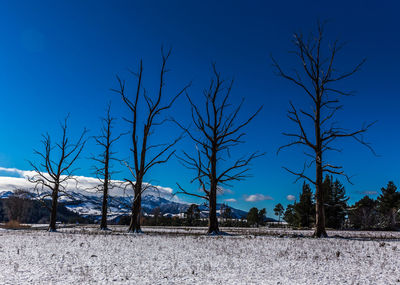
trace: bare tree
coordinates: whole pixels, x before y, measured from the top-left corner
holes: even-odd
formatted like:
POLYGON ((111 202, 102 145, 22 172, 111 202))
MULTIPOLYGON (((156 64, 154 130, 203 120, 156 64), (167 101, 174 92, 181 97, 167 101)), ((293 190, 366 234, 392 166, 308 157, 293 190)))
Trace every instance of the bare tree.
POLYGON ((126 93, 125 88, 125 81, 116 76, 119 84, 119 89, 112 89, 120 95, 123 101, 130 111, 132 116, 131 119, 123 118, 131 125, 131 130, 132 144, 131 151, 133 155, 133 165, 125 162, 133 178, 124 178, 131 185, 134 190, 134 198, 132 204, 132 210, 131 219, 128 232, 141 232, 140 218, 142 193, 148 188, 149 184, 143 183, 143 179, 150 169, 155 166, 161 164, 166 163, 175 152, 173 148, 180 138, 178 138, 169 143, 155 144, 149 144, 149 139, 153 133, 154 127, 164 124, 168 120, 164 119, 160 119, 160 115, 172 107, 177 98, 191 85, 187 85, 175 95, 168 99, 166 104, 162 102, 164 98, 165 75, 167 72, 166 66, 171 50, 166 53, 161 48, 162 60, 158 93, 154 99, 150 98, 142 85, 143 66, 141 60, 137 72, 131 72, 137 79, 136 91, 134 96, 131 100, 126 93), (142 132, 141 141, 139 141, 140 126, 140 122, 138 118, 138 112, 147 108, 147 115, 144 119, 144 125, 142 132))
POLYGON ((116 152, 112 151, 113 146, 120 138, 120 137, 125 134, 121 134, 115 137, 113 135, 113 123, 116 119, 111 116, 111 105, 109 102, 107 109, 106 117, 102 118, 102 123, 101 132, 99 136, 94 137, 96 144, 102 148, 101 154, 97 156, 92 156, 92 159, 100 165, 94 167, 96 177, 100 180, 101 184, 101 189, 98 189, 103 193, 102 206, 102 214, 100 226, 100 230, 107 230, 107 221, 108 203, 109 191, 112 187, 112 181, 111 177, 116 171, 112 171, 110 163, 114 160, 118 160, 115 157, 116 152))
POLYGON ((43 151, 34 150, 34 153, 38 155, 42 161, 36 164, 30 161, 30 164, 36 174, 28 178, 29 181, 35 184, 35 189, 38 193, 38 198, 46 207, 50 212, 50 218, 49 231, 56 231, 56 226, 58 199, 63 196, 70 196, 66 191, 66 187, 69 181, 73 181, 77 182, 73 175, 74 169, 72 167, 74 163, 78 158, 84 148, 86 141, 85 136, 87 132, 85 128, 78 139, 75 143, 71 143, 68 137, 67 128, 68 115, 61 125, 62 133, 61 142, 53 144, 49 134, 43 135, 42 143, 44 147, 43 151), (49 206, 45 200, 49 198, 51 199, 51 205, 49 206))
POLYGON ((195 154, 190 154, 183 150, 183 155, 178 157, 183 164, 188 168, 197 172, 191 182, 198 181, 200 185, 202 194, 190 193, 178 184, 180 190, 176 193, 181 193, 204 199, 208 201, 209 211, 209 217, 208 234, 219 234, 217 214, 217 191, 221 190, 223 185, 226 185, 233 181, 239 181, 248 177, 249 165, 252 160, 262 155, 261 153, 255 152, 235 160, 231 159, 231 148, 245 142, 242 140, 245 135, 243 128, 251 122, 257 114, 261 111, 261 107, 245 121, 239 123, 237 118, 242 106, 244 99, 236 108, 230 109, 231 104, 229 102, 233 81, 227 82, 221 79, 220 74, 216 71, 215 64, 213 64, 213 78, 208 89, 204 90, 205 107, 202 111, 192 100, 187 94, 187 98, 191 107, 192 119, 194 126, 194 131, 176 122, 191 139, 196 145, 197 150, 195 154))
POLYGON ((334 85, 348 78, 360 70, 365 61, 363 60, 349 71, 341 73, 336 68, 336 60, 338 52, 342 49, 343 45, 336 41, 330 46, 326 56, 323 46, 324 33, 322 24, 318 24, 318 30, 316 35, 312 35, 307 40, 302 34, 294 33, 294 43, 296 50, 292 52, 299 60, 302 71, 302 76, 296 69, 291 76, 284 71, 273 57, 272 61, 278 75, 288 80, 301 88, 311 103, 311 110, 296 108, 290 101, 290 108, 288 112, 288 118, 296 124, 298 131, 293 133, 282 133, 293 139, 290 143, 280 147, 278 151, 291 146, 303 146, 309 151, 304 154, 312 160, 305 163, 302 171, 294 171, 284 167, 289 172, 297 176, 297 180, 304 179, 315 185, 316 207, 316 227, 314 235, 318 237, 326 237, 325 222, 324 200, 322 186, 323 173, 342 175, 349 179, 342 166, 329 163, 323 159, 327 151, 342 151, 333 144, 340 138, 353 138, 373 151, 370 145, 364 140, 363 135, 374 123, 364 125, 359 129, 352 132, 337 126, 336 113, 343 107, 340 103, 342 98, 353 94, 353 92, 343 91, 334 85), (306 170, 315 164, 316 176, 314 180, 306 174, 306 170), (309 121, 313 127, 308 127, 309 121))

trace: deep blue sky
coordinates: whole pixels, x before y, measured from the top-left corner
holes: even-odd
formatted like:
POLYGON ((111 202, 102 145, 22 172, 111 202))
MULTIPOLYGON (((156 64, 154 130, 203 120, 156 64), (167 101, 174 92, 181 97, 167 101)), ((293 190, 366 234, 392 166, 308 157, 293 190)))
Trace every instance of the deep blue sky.
MULTIPOLYGON (((293 184, 294 177, 282 170, 283 165, 296 169, 302 166, 304 157, 298 150, 288 151, 276 156, 277 147, 289 141, 280 132, 295 129, 285 116, 290 100, 302 105, 306 97, 299 89, 274 75, 269 55, 273 54, 288 70, 299 63, 287 52, 292 49, 291 41, 293 32, 300 31, 307 33, 315 30, 317 19, 328 19, 327 39, 339 39, 348 43, 338 59, 339 68, 345 70, 367 56, 367 62, 361 71, 342 85, 351 90, 357 90, 357 96, 344 99, 345 107, 339 118, 344 127, 357 128, 365 121, 379 121, 366 136, 381 157, 374 157, 367 149, 352 141, 343 141, 341 154, 331 154, 327 158, 342 164, 349 175, 354 175, 353 185, 345 184, 352 201, 361 198, 363 191, 377 191, 391 179, 400 184, 399 149, 400 132, 398 110, 400 106, 399 78, 400 48, 398 11, 400 7, 396 1, 288 1, 6 1, 0 5, 0 92, 1 96, 0 129, 0 166, 29 170, 28 160, 35 160, 32 149, 40 147, 41 134, 48 131, 56 137, 59 132, 58 121, 70 112, 71 136, 76 136, 85 125, 94 136, 99 128, 99 119, 103 114, 107 101, 112 100, 114 116, 119 118, 127 112, 119 97, 108 90, 116 87, 115 74, 128 79, 128 89, 136 83, 129 78, 128 68, 135 69, 142 57, 144 64, 145 84, 150 94, 155 94, 160 63, 160 48, 162 44, 173 47, 167 79, 166 94, 170 95, 190 81, 194 82, 188 93, 197 101, 200 97, 203 88, 207 87, 211 74, 210 63, 215 61, 220 72, 227 79, 234 77, 233 102, 246 98, 241 119, 264 104, 264 110, 247 129, 247 144, 232 153, 239 155, 251 150, 266 151, 266 155, 253 163, 253 177, 230 187, 233 193, 224 195, 220 199, 234 198, 238 200, 230 205, 244 209, 254 206, 265 207, 271 216, 273 206, 279 202, 287 204, 286 195, 298 195, 302 183, 293 184), (243 200, 243 195, 266 194, 274 199, 250 203, 243 200)), ((189 186, 188 181, 193 173, 185 169, 174 159, 168 165, 156 168, 147 177, 146 181, 174 188, 176 182, 189 186)), ((91 141, 78 164, 80 168, 77 174, 91 176, 91 163, 86 157, 96 151, 91 141)), ((176 104, 174 114, 179 121, 188 120, 188 104, 183 96, 176 104)), ((157 129, 156 140, 169 139, 179 132, 173 125, 157 129)), ((129 142, 126 138, 117 146, 121 156, 126 157, 129 142)), ((194 145, 187 140, 178 144, 178 149, 194 150, 194 145)), ((116 132, 127 130, 127 125, 120 119, 116 132)), ((123 168, 116 178, 122 178, 127 172, 123 168)))

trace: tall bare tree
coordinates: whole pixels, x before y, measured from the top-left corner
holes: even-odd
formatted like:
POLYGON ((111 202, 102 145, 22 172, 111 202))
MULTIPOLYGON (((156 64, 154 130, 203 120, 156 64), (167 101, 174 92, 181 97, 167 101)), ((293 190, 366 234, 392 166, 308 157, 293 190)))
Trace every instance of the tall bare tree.
POLYGON ((342 49, 343 45, 336 41, 330 45, 328 50, 323 46, 324 34, 323 25, 318 23, 317 34, 313 34, 307 39, 301 34, 295 33, 293 42, 296 49, 292 52, 298 59, 302 72, 294 70, 293 74, 287 74, 273 57, 272 61, 278 75, 297 85, 305 94, 311 104, 310 110, 296 108, 290 101, 290 108, 288 112, 288 118, 297 125, 297 132, 283 134, 293 139, 290 143, 280 147, 278 151, 290 146, 303 146, 309 151, 304 154, 312 159, 305 163, 302 171, 294 171, 284 167, 289 172, 297 176, 297 180, 304 179, 315 185, 316 207, 316 226, 314 236, 319 237, 326 237, 325 222, 324 200, 322 186, 323 173, 342 175, 349 179, 342 167, 325 161, 325 154, 329 151, 342 151, 333 144, 340 138, 352 138, 372 150, 371 145, 364 141, 363 135, 373 124, 365 124, 359 129, 352 132, 337 126, 336 114, 342 107, 341 98, 354 94, 351 92, 342 90, 334 85, 348 78, 360 70, 365 61, 363 60, 347 72, 339 72, 335 65, 338 52, 342 49), (306 170, 315 164, 316 175, 314 179, 307 175, 306 170), (310 121, 313 127, 308 127, 310 121))
POLYGON ((92 160, 98 163, 98 165, 94 166, 95 170, 95 175, 100 181, 102 185, 100 190, 103 194, 102 205, 102 214, 100 226, 100 230, 107 230, 107 221, 108 203, 109 191, 112 187, 112 181, 111 176, 116 172, 111 169, 111 164, 110 164, 113 160, 117 160, 115 157, 116 152, 112 150, 113 145, 118 141, 123 134, 113 137, 113 126, 115 119, 111 115, 111 105, 109 102, 107 109, 106 116, 102 119, 102 123, 101 132, 99 136, 94 137, 96 144, 102 148, 102 152, 97 156, 92 156, 92 160))
POLYGON ((164 99, 165 76, 167 72, 166 64, 171 53, 170 49, 166 54, 161 48, 162 62, 157 96, 153 99, 149 97, 142 85, 143 66, 141 60, 137 71, 131 74, 137 78, 136 92, 131 100, 125 92, 125 81, 116 76, 119 84, 119 89, 112 89, 120 95, 123 101, 130 111, 132 118, 128 119, 124 118, 131 126, 132 145, 131 150, 133 157, 133 164, 125 163, 129 169, 133 178, 124 178, 131 185, 134 190, 134 198, 132 204, 132 208, 131 219, 128 232, 141 232, 140 218, 142 193, 148 188, 149 184, 143 182, 144 177, 152 167, 161 164, 166 163, 174 153, 173 147, 180 138, 178 138, 169 143, 155 144, 149 144, 149 139, 154 132, 154 127, 164 124, 168 120, 159 117, 166 111, 171 108, 177 99, 190 85, 189 84, 179 91, 174 96, 164 99), (144 125, 142 130, 140 130, 140 122, 138 118, 138 113, 147 108, 147 114, 144 119, 144 125), (141 142, 139 137, 141 131, 141 142), (167 103, 162 102, 167 100, 167 103))
POLYGON ((203 111, 198 107, 188 95, 186 95, 191 107, 192 119, 194 126, 194 130, 188 128, 177 122, 180 126, 196 145, 197 152, 193 155, 183 150, 183 155, 178 157, 187 168, 195 170, 196 174, 190 182, 198 181, 203 193, 199 194, 189 192, 178 183, 179 191, 176 193, 181 193, 208 200, 209 216, 208 234, 220 234, 217 216, 217 192, 230 182, 242 180, 248 177, 249 165, 252 160, 262 155, 261 153, 255 152, 235 160, 231 160, 231 148, 245 142, 243 140, 245 134, 242 129, 251 122, 257 114, 261 111, 262 106, 246 120, 238 123, 238 115, 241 109, 244 100, 235 108, 230 108, 231 104, 229 102, 233 81, 227 82, 221 79, 220 75, 213 64, 213 78, 208 88, 204 91, 205 107, 203 111))
POLYGON ((77 182, 73 175, 74 169, 72 167, 84 148, 86 141, 85 136, 87 132, 85 128, 75 143, 71 143, 67 133, 67 127, 68 115, 61 125, 62 133, 60 142, 53 144, 49 134, 43 135, 42 143, 44 147, 43 151, 34 150, 34 153, 40 157, 41 162, 36 164, 37 163, 30 162, 30 164, 36 174, 28 178, 29 181, 35 184, 35 189, 37 190, 39 198, 50 212, 50 218, 49 231, 56 231, 56 223, 57 215, 58 199, 63 196, 69 196, 66 189, 68 182, 77 182), (49 206, 45 200, 49 198, 51 199, 51 205, 49 206))

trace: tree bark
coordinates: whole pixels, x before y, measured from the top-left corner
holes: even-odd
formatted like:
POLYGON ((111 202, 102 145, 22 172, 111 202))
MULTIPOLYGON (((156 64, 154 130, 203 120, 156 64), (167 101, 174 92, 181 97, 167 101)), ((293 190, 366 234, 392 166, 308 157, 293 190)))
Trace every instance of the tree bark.
POLYGON ((211 190, 210 192, 209 203, 209 217, 208 234, 218 234, 220 233, 218 225, 218 222, 216 210, 216 201, 217 203, 216 194, 216 185, 214 185, 211 190))
POLYGON ((324 195, 322 185, 323 174, 322 159, 322 150, 321 127, 321 122, 320 124, 321 116, 321 100, 320 91, 317 87, 316 94, 316 106, 315 127, 316 147, 315 151, 316 159, 315 157, 316 169, 316 178, 315 182, 316 192, 316 222, 314 236, 319 238, 322 237, 328 237, 325 229, 325 218, 324 195))
POLYGON ((58 203, 58 191, 59 190, 55 189, 52 194, 52 201, 50 217, 49 229, 47 229, 51 232, 55 232, 56 230, 57 209, 58 203))
POLYGON ((137 182, 135 185, 135 189, 134 198, 132 209, 131 219, 129 227, 128 232, 135 233, 142 233, 140 221, 141 213, 141 194, 142 183, 137 182))
MULTIPOLYGON (((102 215, 100 229, 103 230, 107 230, 107 214, 108 196, 108 179, 105 179, 103 187, 103 192, 102 211, 102 215)), ((106 177, 108 176, 108 173, 107 172, 106 177)))

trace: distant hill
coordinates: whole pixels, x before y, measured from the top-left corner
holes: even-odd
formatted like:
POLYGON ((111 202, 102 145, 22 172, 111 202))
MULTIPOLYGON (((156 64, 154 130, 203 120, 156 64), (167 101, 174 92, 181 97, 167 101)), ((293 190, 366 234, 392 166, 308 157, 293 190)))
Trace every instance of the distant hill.
MULTIPOLYGON (((86 177, 76 177, 79 182, 66 185, 68 196, 60 197, 60 207, 64 208, 69 213, 80 216, 88 221, 99 221, 101 216, 102 192, 96 191, 96 187, 99 183, 99 179, 86 177)), ((182 217, 190 205, 173 194, 173 189, 165 187, 145 185, 150 188, 143 192, 142 201, 142 208, 145 215, 152 215, 154 209, 159 208, 161 215, 170 217, 177 216, 182 217)), ((110 190, 108 219, 111 221, 130 214, 132 202, 132 190, 130 190, 120 183, 115 182, 115 187, 110 190)), ((32 185, 25 178, 17 177, 6 177, 0 176, 0 199, 5 199, 13 195, 16 190, 22 190, 30 193, 29 198, 33 200, 37 199, 42 193, 33 192, 32 185)), ((247 212, 230 206, 232 218, 237 219, 246 218, 247 212)), ((201 217, 208 217, 208 207, 203 204, 199 206, 201 217)), ((221 204, 217 204, 217 215, 220 216, 221 204)))

